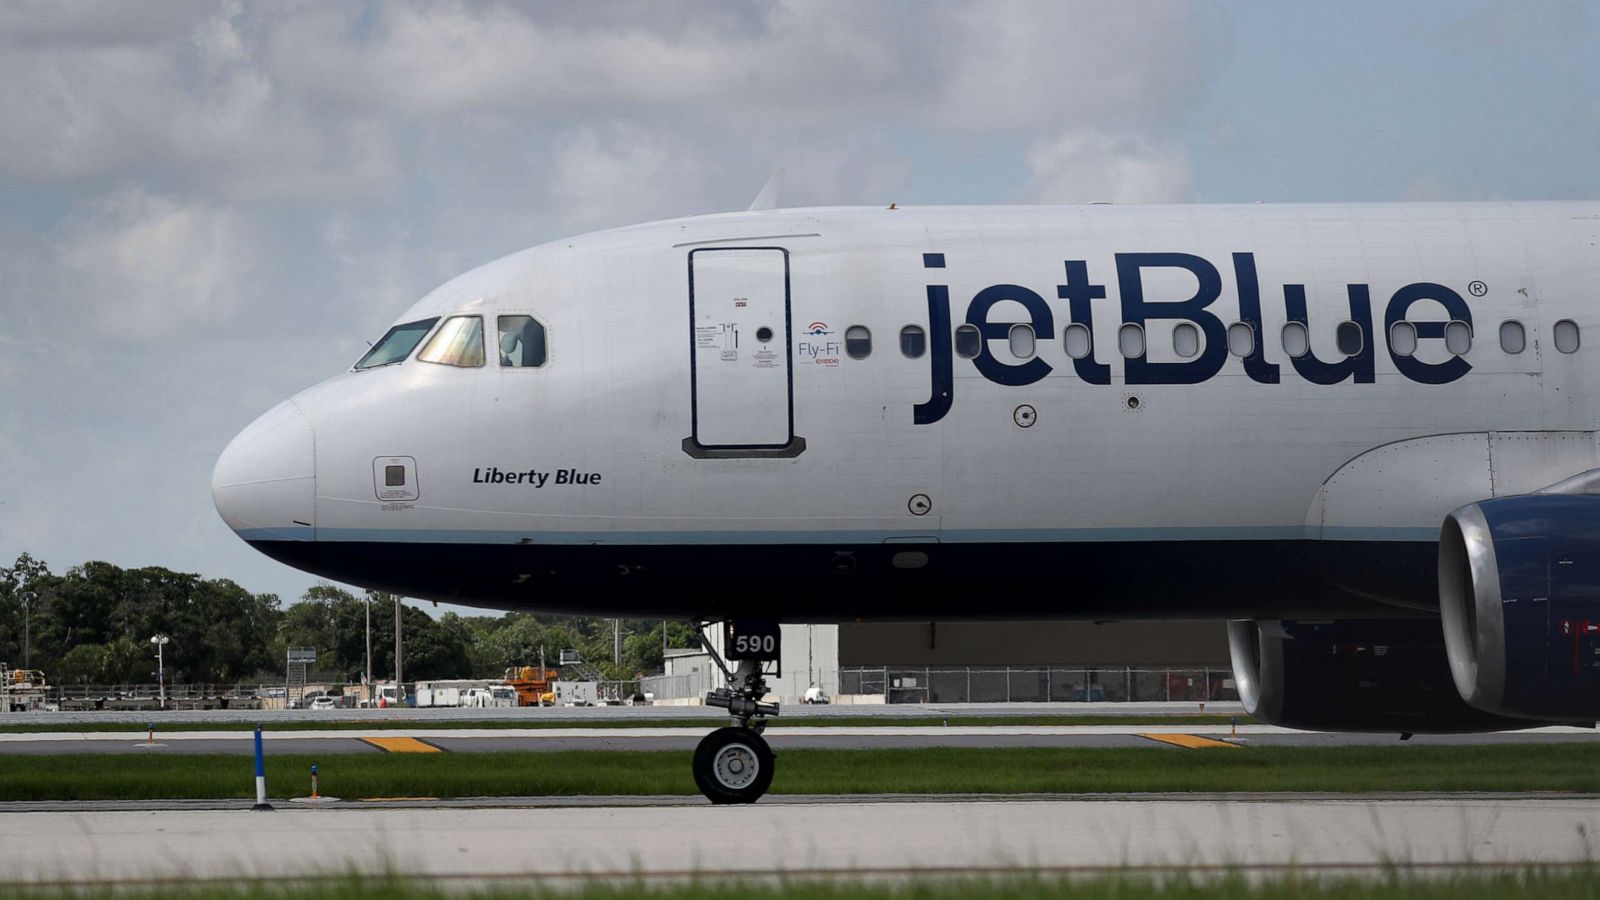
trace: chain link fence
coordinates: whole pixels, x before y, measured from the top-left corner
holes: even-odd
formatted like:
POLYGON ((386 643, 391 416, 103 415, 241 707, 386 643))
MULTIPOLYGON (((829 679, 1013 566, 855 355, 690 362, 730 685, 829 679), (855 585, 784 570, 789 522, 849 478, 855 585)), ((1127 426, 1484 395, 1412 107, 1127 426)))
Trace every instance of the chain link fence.
MULTIPOLYGON (((1173 702, 1238 700, 1230 669, 1220 668, 1068 667, 907 667, 883 666, 839 668, 834 696, 882 697, 884 703, 1109 702, 1173 702)), ((167 709, 237 709, 282 707, 285 703, 285 684, 167 684, 167 709)), ((64 710, 155 709, 159 701, 157 684, 126 684, 122 685, 52 685, 42 690, 42 699, 64 710)), ((593 702, 605 704, 630 703, 647 694, 657 701, 702 698, 714 685, 714 672, 702 671, 680 675, 644 677, 636 681, 596 682, 593 702)), ((360 684, 323 683, 319 690, 328 690, 342 706, 355 706, 364 689, 360 684)), ((825 675, 819 683, 830 684, 825 675)))
MULTIPOLYGON (((82 684, 44 686, 35 690, 6 692, 6 697, 19 708, 54 708, 66 711, 117 710, 155 710, 161 707, 161 686, 152 683, 100 685, 82 684)), ((176 710, 201 709, 281 709, 289 704, 285 682, 270 683, 208 684, 169 684, 165 686, 165 708, 176 710)), ((640 680, 593 681, 593 692, 581 692, 581 704, 631 704, 641 695, 640 680)), ((340 708, 354 708, 367 701, 367 688, 360 684, 318 680, 314 677, 308 681, 310 696, 328 694, 340 708)), ((416 696, 415 683, 406 683, 403 705, 410 705, 416 696)))
MULTIPOLYGON (((836 696, 884 697, 884 703, 1095 702, 1169 702, 1238 700, 1229 668, 1050 667, 905 667, 884 666, 842 668, 837 671, 836 696)), ((700 698, 714 686, 714 672, 694 672, 682 675, 646 677, 639 682, 640 689, 658 701, 700 698)), ((820 683, 830 682, 825 673, 820 683)))
MULTIPOLYGON (((44 701, 63 710, 115 710, 156 709, 160 704, 161 686, 153 684, 93 684, 50 685, 40 692, 44 701)), ((171 709, 244 709, 259 708, 275 700, 278 705, 283 705, 286 689, 284 682, 272 684, 167 684, 165 688, 166 708, 171 709)))
POLYGON ((839 694, 848 695, 885 696, 885 703, 1084 702, 1150 702, 1238 700, 1230 669, 1218 668, 1054 667, 883 667, 844 668, 839 671, 839 694))
POLYGON ((639 686, 641 691, 656 700, 680 700, 698 698, 703 698, 706 692, 718 685, 713 679, 715 673, 708 671, 695 671, 684 674, 652 676, 640 679, 639 686))

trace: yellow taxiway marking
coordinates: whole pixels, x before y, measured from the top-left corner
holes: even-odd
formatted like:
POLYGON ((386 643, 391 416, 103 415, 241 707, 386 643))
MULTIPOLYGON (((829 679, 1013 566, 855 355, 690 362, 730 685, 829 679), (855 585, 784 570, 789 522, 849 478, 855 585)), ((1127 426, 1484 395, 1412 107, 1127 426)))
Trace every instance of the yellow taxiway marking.
POLYGON ((1166 734, 1142 733, 1137 736, 1155 741, 1192 749, 1207 748, 1228 748, 1239 749, 1239 745, 1219 740, 1188 734, 1166 734))
POLYGON ((362 737, 363 741, 387 752, 396 753, 435 753, 442 752, 441 748, 418 739, 409 737, 362 737))

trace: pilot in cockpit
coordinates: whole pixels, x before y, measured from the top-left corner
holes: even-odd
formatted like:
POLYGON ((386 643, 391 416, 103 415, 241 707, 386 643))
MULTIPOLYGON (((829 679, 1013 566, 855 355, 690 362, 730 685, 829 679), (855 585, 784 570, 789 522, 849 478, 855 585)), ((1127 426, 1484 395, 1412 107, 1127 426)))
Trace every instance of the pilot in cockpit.
POLYGON ((506 315, 499 317, 499 336, 500 362, 503 367, 538 367, 544 365, 546 357, 546 338, 544 326, 530 315, 506 315))

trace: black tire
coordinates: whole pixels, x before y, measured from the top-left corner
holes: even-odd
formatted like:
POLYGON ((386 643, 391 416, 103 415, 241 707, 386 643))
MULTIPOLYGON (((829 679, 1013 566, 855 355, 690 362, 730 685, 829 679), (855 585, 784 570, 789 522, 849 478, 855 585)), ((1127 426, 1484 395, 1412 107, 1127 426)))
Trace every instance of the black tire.
POLYGON ((712 732, 701 741, 694 753, 692 769, 697 787, 713 804, 753 803, 767 792, 772 782, 775 766, 775 757, 766 741, 752 729, 741 727, 725 727, 712 732))

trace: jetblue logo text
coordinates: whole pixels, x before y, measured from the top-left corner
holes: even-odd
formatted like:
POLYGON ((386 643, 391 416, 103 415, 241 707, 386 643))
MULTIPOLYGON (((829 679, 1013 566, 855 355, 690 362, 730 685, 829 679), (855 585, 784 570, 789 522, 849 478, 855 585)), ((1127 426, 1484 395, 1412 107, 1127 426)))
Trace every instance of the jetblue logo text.
MULTIPOLYGON (((1196 384, 1218 375, 1228 358, 1227 322, 1208 309, 1223 295, 1223 278, 1217 267, 1203 257, 1184 253, 1124 253, 1114 255, 1122 324, 1137 324, 1150 336, 1152 323, 1192 323, 1203 336, 1201 349, 1193 358, 1174 362, 1152 362, 1142 355, 1125 358, 1092 345, 1087 355, 1070 361, 1077 377, 1089 384, 1111 384, 1110 358, 1122 359, 1125 385, 1196 384), (1196 283, 1191 297, 1147 297, 1145 272, 1163 269, 1184 270, 1196 283)), ((964 323, 978 330, 978 353, 970 361, 987 380, 1004 385, 1036 384, 1056 368, 1039 355, 1025 360, 996 356, 990 349, 992 341, 1004 341, 1015 324, 1028 324, 1041 339, 1059 338, 1052 306, 1038 292, 1019 284, 996 284, 980 290, 968 304, 964 323), (1028 315, 1020 320, 992 321, 990 311, 1005 300, 1021 305, 1028 315)), ((1375 332, 1370 286, 1361 282, 1346 285, 1348 317, 1363 332, 1360 351, 1327 361, 1309 352, 1288 360, 1297 376, 1314 384, 1374 383, 1375 332)), ((1395 323, 1405 319, 1415 326, 1418 341, 1442 340, 1449 320, 1472 324, 1471 309, 1460 294, 1443 284, 1419 281, 1397 289, 1384 304, 1381 334, 1387 336, 1395 323), (1413 318, 1408 313, 1424 300, 1443 306, 1444 318, 1430 321, 1413 318)), ((949 411, 954 401, 953 334, 949 286, 929 283, 926 288, 930 329, 931 387, 929 400, 914 407, 916 424, 938 423, 949 411)), ((1279 383, 1281 365, 1265 360, 1262 300, 1254 253, 1234 253, 1230 261, 1238 296, 1238 320, 1248 324, 1256 336, 1249 354, 1241 359, 1245 374, 1255 383, 1279 383)), ((1095 331, 1091 301, 1108 297, 1106 284, 1095 282, 1084 260, 1066 260, 1063 283, 1056 285, 1056 298, 1066 301, 1067 320, 1095 331)), ((1463 377, 1472 366, 1459 356, 1433 363, 1388 349, 1396 369, 1407 378, 1423 384, 1445 384, 1463 377)), ((1282 290, 1286 320, 1310 327, 1306 285, 1284 284, 1282 290)), ((945 269, 944 254, 923 254, 925 269, 945 269)))

